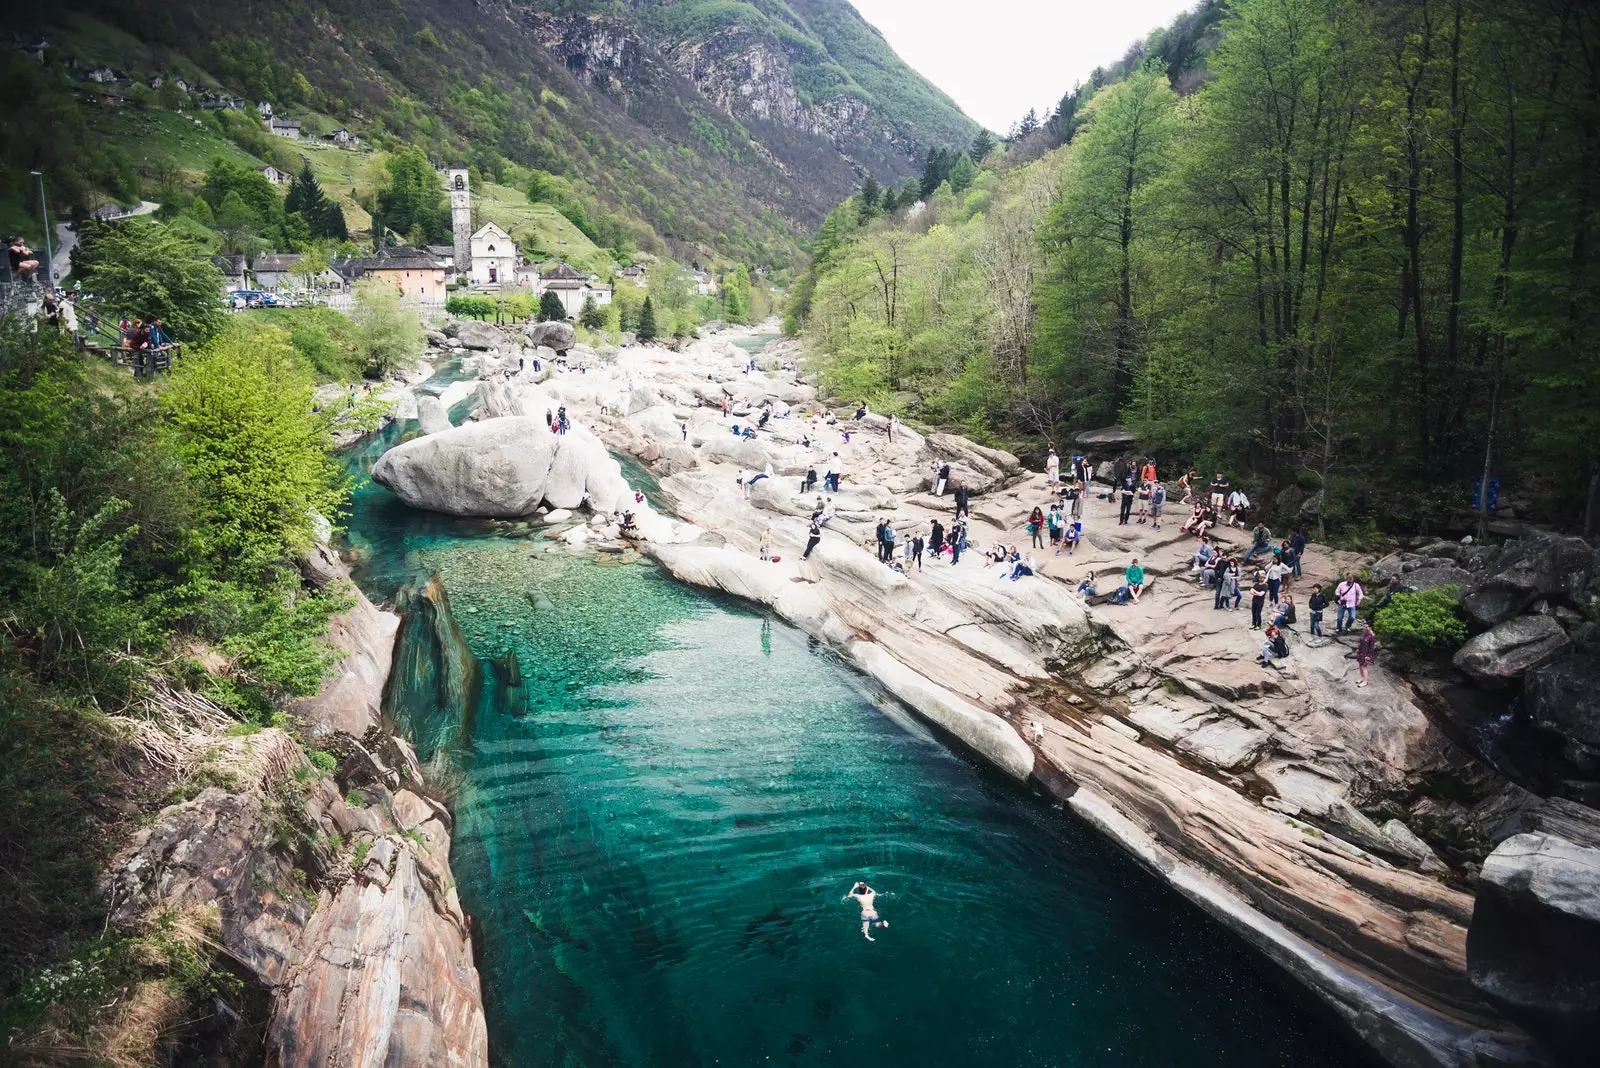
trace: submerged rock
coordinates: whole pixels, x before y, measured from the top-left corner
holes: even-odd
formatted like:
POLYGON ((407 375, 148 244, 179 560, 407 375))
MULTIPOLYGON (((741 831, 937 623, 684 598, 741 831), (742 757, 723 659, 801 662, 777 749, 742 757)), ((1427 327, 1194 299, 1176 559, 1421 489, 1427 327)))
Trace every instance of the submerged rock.
POLYGON ((1478 878, 1477 897, 1467 941, 1468 975, 1477 990, 1554 1052, 1564 1065, 1592 1065, 1600 1043, 1600 849, 1582 847, 1550 834, 1530 833, 1507 838, 1487 859, 1478 878))

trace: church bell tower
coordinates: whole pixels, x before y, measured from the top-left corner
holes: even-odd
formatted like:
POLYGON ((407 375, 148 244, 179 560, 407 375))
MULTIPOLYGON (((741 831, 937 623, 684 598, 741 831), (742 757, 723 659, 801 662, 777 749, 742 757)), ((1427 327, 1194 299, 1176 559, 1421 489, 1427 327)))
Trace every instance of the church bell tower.
POLYGON ((464 169, 452 169, 447 173, 452 219, 454 258, 454 271, 456 275, 471 275, 471 256, 470 241, 472 230, 472 221, 468 172, 464 169))

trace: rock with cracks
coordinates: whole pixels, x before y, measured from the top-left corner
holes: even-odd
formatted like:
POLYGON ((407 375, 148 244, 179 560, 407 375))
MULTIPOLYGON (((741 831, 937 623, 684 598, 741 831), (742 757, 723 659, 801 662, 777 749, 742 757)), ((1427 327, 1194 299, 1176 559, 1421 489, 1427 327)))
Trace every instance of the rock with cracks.
POLYGON ((1570 641, 1561 625, 1553 617, 1538 615, 1512 618, 1471 639, 1458 650, 1452 659, 1456 667, 1486 688, 1503 688, 1520 679, 1527 671, 1553 659, 1570 648, 1570 641))

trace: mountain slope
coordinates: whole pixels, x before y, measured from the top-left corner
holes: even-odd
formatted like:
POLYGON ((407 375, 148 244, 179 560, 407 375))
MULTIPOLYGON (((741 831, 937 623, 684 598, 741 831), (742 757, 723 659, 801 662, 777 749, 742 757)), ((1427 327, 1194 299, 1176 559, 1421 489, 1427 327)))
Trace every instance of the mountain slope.
POLYGON ((870 171, 884 181, 913 174, 928 148, 963 143, 977 127, 935 88, 908 68, 844 0, 646 3, 641 0, 292 0, 213 5, 190 0, 87 0, 68 16, 31 11, 19 34, 44 33, 56 46, 52 62, 114 65, 136 78, 176 74, 328 129, 345 125, 379 148, 417 143, 438 163, 466 162, 490 177, 505 177, 507 161, 569 177, 601 224, 599 238, 692 254, 719 254, 780 267, 794 259, 799 231, 811 228, 870 171))

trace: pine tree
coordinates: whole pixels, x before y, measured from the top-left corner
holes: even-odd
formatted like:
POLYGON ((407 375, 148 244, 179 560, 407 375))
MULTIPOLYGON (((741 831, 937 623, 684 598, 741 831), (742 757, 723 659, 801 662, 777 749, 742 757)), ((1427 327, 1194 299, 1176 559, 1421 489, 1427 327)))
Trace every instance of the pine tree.
POLYGON ((579 321, 586 329, 595 330, 603 329, 606 322, 606 317, 595 300, 594 295, 586 295, 579 317, 579 321))
POLYGON ((338 202, 330 198, 325 198, 324 210, 315 220, 310 220, 313 236, 320 238, 328 238, 340 241, 347 241, 349 237, 346 221, 341 207, 338 202))
POLYGON ((567 317, 566 310, 559 297, 553 290, 546 290, 540 300, 538 316, 540 322, 551 321, 564 321, 567 317))
POLYGON ((641 310, 636 332, 639 341, 653 341, 658 335, 658 330, 653 302, 650 297, 646 296, 641 310))
POLYGON ((860 189, 859 198, 859 220, 865 222, 877 216, 880 206, 881 191, 878 182, 872 174, 868 173, 865 178, 860 189))
POLYGON ((948 177, 952 189, 958 196, 971 186, 977 177, 977 169, 967 154, 963 153, 956 158, 948 177))
POLYGON ((997 143, 993 135, 986 129, 981 129, 974 137, 968 153, 973 163, 981 163, 993 150, 997 143))
POLYGON ((921 197, 921 187, 919 178, 912 177, 906 179, 902 184, 898 195, 899 204, 903 207, 909 207, 918 201, 921 197))
POLYGON ((891 186, 885 186, 882 199, 882 211, 885 216, 892 216, 900 207, 895 189, 891 186))
POLYGON ((948 176, 953 160, 948 149, 930 150, 924 166, 921 183, 921 198, 927 200, 948 176))

